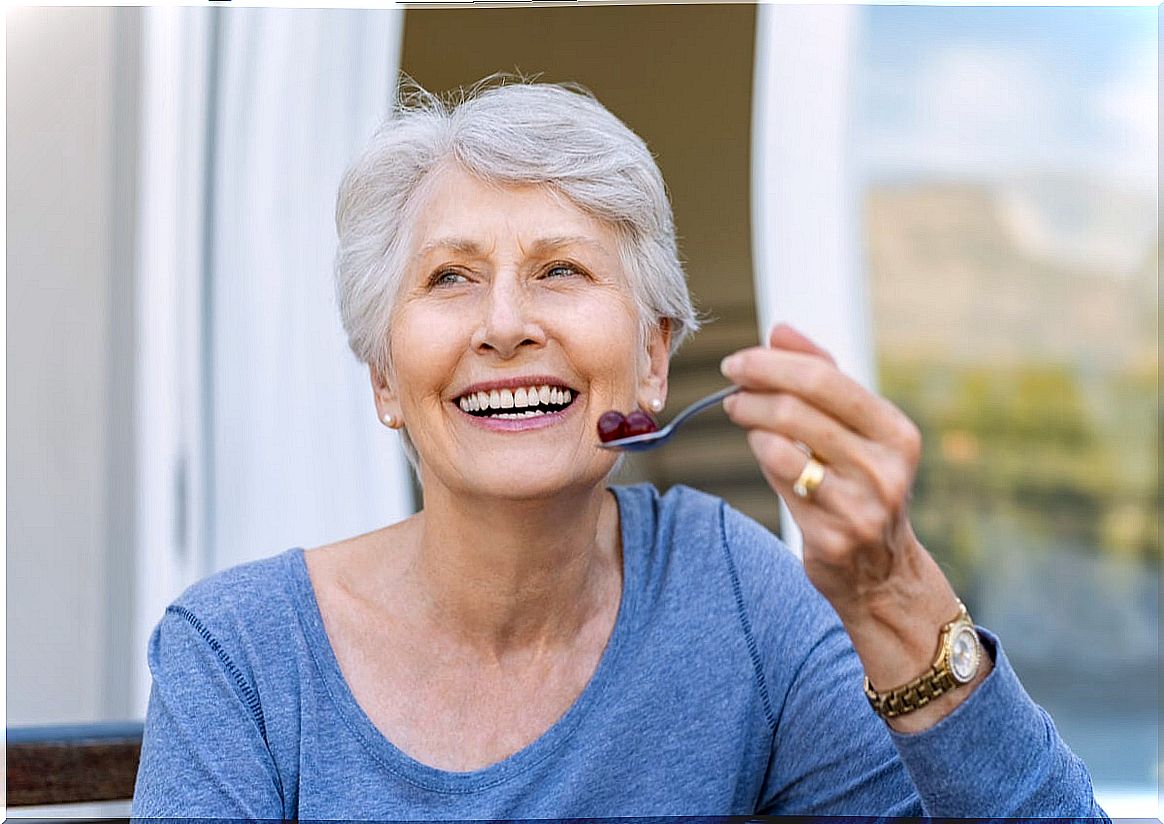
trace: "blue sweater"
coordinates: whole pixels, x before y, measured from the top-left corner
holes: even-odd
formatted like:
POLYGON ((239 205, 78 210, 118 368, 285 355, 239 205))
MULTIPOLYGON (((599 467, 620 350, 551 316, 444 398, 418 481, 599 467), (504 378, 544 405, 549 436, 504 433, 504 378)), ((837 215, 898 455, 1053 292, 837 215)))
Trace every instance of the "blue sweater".
POLYGON ((169 607, 150 640, 149 663, 154 677, 133 807, 133 816, 275 819, 466 819, 767 814, 990 816, 1100 816, 1086 769, 1059 738, 1049 717, 1028 698, 992 635, 981 633, 996 667, 968 700, 932 729, 911 736, 894 733, 872 712, 862 692, 862 669, 837 616, 807 580, 800 563, 765 529, 711 496, 680 486, 661 496, 649 485, 617 487, 624 558, 623 593, 614 629, 596 671, 574 705, 535 742, 497 764, 470 772, 447 772, 418 762, 386 741, 356 703, 336 663, 310 583, 301 549, 233 569, 195 585, 169 607))

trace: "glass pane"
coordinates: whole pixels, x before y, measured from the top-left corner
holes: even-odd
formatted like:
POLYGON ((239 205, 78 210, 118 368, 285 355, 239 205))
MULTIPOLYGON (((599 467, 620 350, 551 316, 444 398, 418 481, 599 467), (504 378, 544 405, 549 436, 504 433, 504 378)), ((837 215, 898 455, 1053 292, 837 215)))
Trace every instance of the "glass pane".
POLYGON ((857 64, 855 147, 863 175, 866 244, 880 389, 920 424, 927 443, 911 506, 919 536, 941 562, 979 623, 996 632, 1023 682, 1091 770, 1101 800, 1113 814, 1155 815, 1158 782, 1160 529, 1156 157, 1156 9, 1028 8, 1024 9, 882 6, 866 10, 864 42, 857 64))

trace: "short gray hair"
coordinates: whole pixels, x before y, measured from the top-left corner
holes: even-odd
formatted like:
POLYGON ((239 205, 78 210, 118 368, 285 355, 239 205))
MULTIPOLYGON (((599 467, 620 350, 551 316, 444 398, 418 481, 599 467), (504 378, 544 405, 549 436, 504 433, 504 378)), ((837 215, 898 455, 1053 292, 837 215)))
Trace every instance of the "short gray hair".
POLYGON ((403 279, 418 195, 432 171, 451 162, 481 179, 502 184, 535 184, 548 186, 584 212, 606 223, 614 229, 639 312, 641 339, 653 327, 665 321, 671 333, 670 350, 672 354, 699 325, 678 254, 672 212, 662 175, 645 143, 586 90, 574 84, 537 83, 497 75, 441 98, 406 80, 396 106, 341 181, 336 208, 338 245, 335 262, 336 294, 343 325, 355 356, 383 375, 390 370, 389 328, 392 310, 403 279))

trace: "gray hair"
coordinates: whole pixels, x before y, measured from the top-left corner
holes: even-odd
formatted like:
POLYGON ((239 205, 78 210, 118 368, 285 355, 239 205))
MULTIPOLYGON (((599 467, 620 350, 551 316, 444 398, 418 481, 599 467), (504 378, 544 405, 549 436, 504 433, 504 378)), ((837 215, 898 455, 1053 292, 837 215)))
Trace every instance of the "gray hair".
MULTIPOLYGON (((336 295, 345 331, 354 354, 381 374, 390 374, 389 326, 393 307, 403 278, 419 194, 432 171, 451 162, 481 179, 501 184, 533 184, 549 186, 579 209, 613 227, 639 312, 641 340, 650 329, 665 321, 671 333, 670 352, 699 327, 678 253, 671 207, 661 173, 645 143, 586 90, 574 84, 535 83, 495 76, 443 98, 405 81, 397 105, 344 176, 338 194, 336 212, 338 247, 335 262, 336 295)), ((404 448, 415 468, 416 456, 406 435, 404 448)))

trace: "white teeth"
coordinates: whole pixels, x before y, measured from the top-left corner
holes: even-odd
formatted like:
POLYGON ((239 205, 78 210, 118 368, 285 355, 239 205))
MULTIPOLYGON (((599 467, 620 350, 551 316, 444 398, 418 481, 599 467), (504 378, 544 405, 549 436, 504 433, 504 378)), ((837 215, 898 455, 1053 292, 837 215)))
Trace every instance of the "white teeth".
MULTIPOLYGON (((465 412, 478 412, 505 409, 522 409, 540 404, 566 405, 570 403, 573 397, 571 390, 544 385, 517 388, 516 390, 504 389, 477 392, 458 398, 458 404, 465 412)), ((544 414, 530 409, 530 414, 544 414)))
POLYGON ((535 410, 526 410, 528 411, 517 413, 500 413, 488 416, 488 417, 509 420, 523 419, 548 414, 544 412, 535 410))

